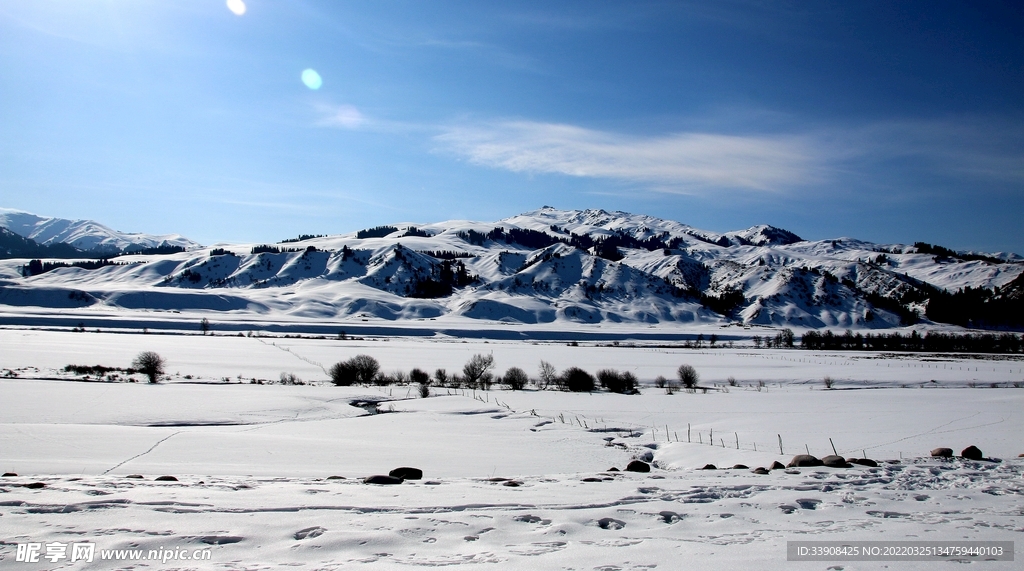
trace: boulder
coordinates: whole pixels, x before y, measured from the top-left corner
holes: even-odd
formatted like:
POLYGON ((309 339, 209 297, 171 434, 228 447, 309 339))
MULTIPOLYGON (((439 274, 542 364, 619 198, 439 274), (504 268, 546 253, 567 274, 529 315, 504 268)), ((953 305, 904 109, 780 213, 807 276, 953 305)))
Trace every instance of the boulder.
POLYGON ((336 475, 331 475, 333 476, 329 476, 325 479, 330 480, 341 480, 346 479, 345 477, 336 475))
POLYGON ((769 468, 771 470, 775 470, 784 469, 787 467, 781 463, 777 461, 774 461, 769 468))
MULTIPOLYGON (((616 467, 612 467, 608 469, 607 472, 619 472, 620 470, 616 467)), ((1024 456, 1024 454, 1021 455, 1024 456)))
POLYGON ((363 480, 363 484, 391 485, 402 484, 404 480, 388 475, 374 475, 368 477, 363 480))
POLYGON ((46 486, 46 484, 42 482, 35 482, 22 485, 26 488, 31 489, 40 489, 46 486))
POLYGON ((163 475, 165 476, 160 476, 154 479, 157 481, 179 481, 176 477, 168 475, 163 475))
POLYGON ((731 468, 736 469, 745 470, 749 469, 749 467, 745 465, 741 464, 736 464, 731 468))
POLYGON ((933 457, 938 457, 949 458, 953 457, 953 450, 950 448, 939 447, 932 450, 930 454, 933 457))
POLYGON ((649 464, 643 461, 639 460, 634 460, 629 463, 625 469, 627 471, 634 472, 638 472, 645 473, 650 472, 651 468, 649 464))
POLYGON ((828 467, 842 468, 846 468, 852 466, 842 456, 834 455, 827 455, 820 460, 822 464, 828 467))
POLYGON ((961 455, 963 458, 973 460, 982 460, 984 456, 981 450, 975 446, 972 445, 962 450, 961 455))
POLYGON ((421 469, 409 467, 399 467, 389 472, 390 476, 403 479, 404 480, 417 480, 422 479, 423 473, 421 469))
POLYGON ((759 468, 755 468, 752 472, 756 474, 764 475, 769 474, 769 470, 763 467, 757 467, 759 468))
POLYGON ((6 472, 4 473, 3 473, 2 477, 16 477, 17 475, 16 473, 10 472, 6 472))
POLYGON ((144 476, 140 474, 129 474, 131 475, 126 475, 125 478, 130 479, 144 479, 144 476))
POLYGON ((715 470, 717 469, 715 465, 713 464, 707 464, 700 468, 702 470, 715 470))
POLYGON ((794 456, 787 467, 791 468, 796 467, 816 467, 823 466, 823 462, 812 455, 804 454, 794 456))
POLYGON ((870 467, 878 467, 878 463, 872 459, 864 458, 858 459, 848 459, 848 462, 859 465, 870 467))
POLYGON ((502 482, 502 486, 509 487, 520 487, 523 483, 518 481, 512 480, 510 480, 503 483, 502 482))

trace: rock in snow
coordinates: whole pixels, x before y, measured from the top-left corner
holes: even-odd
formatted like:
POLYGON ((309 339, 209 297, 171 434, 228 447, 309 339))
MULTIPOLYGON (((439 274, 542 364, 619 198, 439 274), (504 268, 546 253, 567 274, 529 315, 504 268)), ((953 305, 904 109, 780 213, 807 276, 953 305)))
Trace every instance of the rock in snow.
POLYGON ((963 458, 973 460, 981 460, 985 457, 982 452, 978 447, 972 445, 962 450, 961 455, 963 458))

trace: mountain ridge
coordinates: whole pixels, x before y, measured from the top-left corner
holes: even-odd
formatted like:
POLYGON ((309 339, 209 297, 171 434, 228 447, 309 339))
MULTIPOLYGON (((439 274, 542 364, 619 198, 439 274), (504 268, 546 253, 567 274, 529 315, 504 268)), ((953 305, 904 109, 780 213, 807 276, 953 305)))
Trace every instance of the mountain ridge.
POLYGON ((92 220, 74 220, 41 216, 14 209, 0 208, 0 226, 31 240, 42 246, 51 246, 57 244, 66 244, 86 253, 101 255, 111 255, 138 250, 173 247, 188 249, 200 247, 200 244, 177 234, 157 235, 120 232, 92 220))
POLYGON ((78 291, 79 305, 127 309, 211 310, 333 318, 431 319, 444 316, 510 323, 741 324, 804 328, 888 329, 942 317, 942 322, 968 326, 1020 327, 1024 322, 1019 313, 1024 263, 983 255, 971 255, 931 246, 881 245, 857 239, 805 240, 786 230, 764 224, 722 234, 651 216, 596 209, 564 210, 544 207, 493 222, 449 221, 427 224, 396 224, 329 236, 307 236, 274 244, 226 244, 163 255, 126 256, 120 265, 57 268, 31 277, 14 261, 1 266, 0 304, 47 306, 54 290, 78 291), (966 299, 972 309, 967 313, 955 309, 966 299))

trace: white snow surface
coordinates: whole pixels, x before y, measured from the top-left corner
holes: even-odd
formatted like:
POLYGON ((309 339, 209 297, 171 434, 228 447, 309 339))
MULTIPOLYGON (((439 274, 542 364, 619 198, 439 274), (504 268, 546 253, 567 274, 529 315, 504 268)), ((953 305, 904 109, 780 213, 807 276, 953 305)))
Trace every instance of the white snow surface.
POLYGON ((177 246, 189 249, 199 247, 198 243, 176 234, 159 235, 119 232, 97 222, 89 220, 73 220, 41 216, 26 212, 7 208, 0 208, 0 225, 20 235, 44 245, 66 243, 82 250, 105 250, 120 251, 128 247, 151 248, 162 246, 177 246))
MULTIPOLYGON (((384 237, 359 238, 353 233, 268 245, 281 251, 251 252, 262 244, 220 244, 165 256, 121 256, 117 264, 98 269, 62 268, 32 277, 21 277, 27 260, 0 260, 0 309, 42 316, 48 310, 78 309, 98 315, 153 311, 197 312, 275 320, 304 319, 316 320, 381 319, 397 322, 444 318, 493 324, 578 326, 627 324, 668 328, 738 324, 805 329, 887 329, 901 326, 899 316, 868 301, 868 293, 895 299, 920 291, 919 281, 950 292, 966 287, 1005 287, 1024 273, 1024 262, 945 259, 914 252, 913 246, 873 244, 851 238, 804 242, 790 232, 764 225, 737 232, 718 234, 650 216, 599 210, 559 210, 547 207, 494 222, 454 221, 427 224, 399 223, 384 237), (608 260, 579 242, 542 245, 479 238, 494 230, 543 233, 541 241, 607 238, 614 235, 640 241, 658 239, 672 248, 618 247, 619 261, 608 260), (444 256, 454 254, 472 280, 457 285, 451 293, 422 287, 445 280, 444 256), (700 303, 699 294, 718 296, 733 290, 741 291, 745 299, 728 316, 715 313, 700 303)), ((0 210, 15 231, 54 227, 47 240, 74 227, 71 223, 0 210)))
MULTIPOLYGON (((786 542, 796 540, 1015 540, 1018 559, 1024 527, 1024 431, 1022 358, 734 349, 684 350, 639 343, 603 344, 370 336, 358 339, 80 332, 0 328, 0 470, 20 474, 0 478, 0 567, 14 569, 409 569, 440 566, 464 569, 932 569, 953 564, 930 562, 786 562, 786 542), (416 387, 334 387, 322 367, 358 354, 373 355, 386 371, 443 368, 455 373, 474 354, 493 354, 498 372, 515 365, 533 374, 542 359, 558 368, 632 370, 644 385, 639 395, 542 391, 470 391, 433 387, 430 398, 418 398, 416 387), (96 560, 92 565, 14 562, 17 543, 94 541, 98 549, 210 549, 209 561, 96 560), (66 364, 124 367, 142 350, 156 351, 167 360, 167 377, 159 384, 88 378, 63 371, 66 364), (833 445, 841 456, 874 458, 880 467, 802 468, 755 474, 749 469, 787 461, 796 453, 831 454, 833 445), (694 365, 707 392, 667 394, 651 384, 659 374, 671 378, 681 363, 694 365), (401 466, 423 468, 425 478, 391 486, 363 484, 362 478, 401 466), (941 445, 959 450, 976 444, 990 461, 932 459, 928 451, 941 445), (635 458, 653 462, 650 473, 618 472, 635 458), (268 384, 283 372, 294 373, 308 385, 268 384), (350 404, 356 401, 376 402, 377 415, 350 404), (833 390, 823 386, 825 374, 835 380, 833 390)), ((1017 569, 1019 562, 978 562, 986 569, 1017 569)))

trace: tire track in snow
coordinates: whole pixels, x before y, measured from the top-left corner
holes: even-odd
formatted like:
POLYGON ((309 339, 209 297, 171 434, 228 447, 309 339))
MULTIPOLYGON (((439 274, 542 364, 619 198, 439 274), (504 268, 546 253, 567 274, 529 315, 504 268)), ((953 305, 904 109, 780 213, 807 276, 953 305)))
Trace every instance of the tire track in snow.
POLYGON ((176 435, 184 431, 177 431, 165 437, 158 441, 147 450, 123 461, 102 473, 101 475, 105 475, 117 468, 133 460, 152 452, 155 448, 165 441, 176 435))

